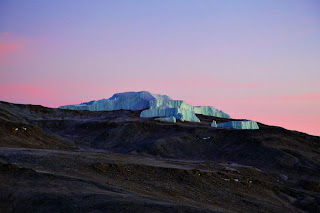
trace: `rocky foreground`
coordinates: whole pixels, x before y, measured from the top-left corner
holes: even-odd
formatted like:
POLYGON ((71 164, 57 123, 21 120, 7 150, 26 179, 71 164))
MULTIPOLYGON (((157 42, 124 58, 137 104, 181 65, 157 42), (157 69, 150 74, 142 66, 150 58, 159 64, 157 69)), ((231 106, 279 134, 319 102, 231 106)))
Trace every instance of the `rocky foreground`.
POLYGON ((54 109, 31 105, 22 105, 0 102, 0 212, 320 212, 320 137, 305 134, 259 123, 259 130, 243 130, 219 128, 219 124, 236 120, 195 114, 202 122, 183 122, 179 120, 174 123, 166 123, 149 118, 140 118, 141 110, 93 111, 83 111, 60 109, 54 109), (211 128, 212 119, 216 121, 218 128, 211 128))

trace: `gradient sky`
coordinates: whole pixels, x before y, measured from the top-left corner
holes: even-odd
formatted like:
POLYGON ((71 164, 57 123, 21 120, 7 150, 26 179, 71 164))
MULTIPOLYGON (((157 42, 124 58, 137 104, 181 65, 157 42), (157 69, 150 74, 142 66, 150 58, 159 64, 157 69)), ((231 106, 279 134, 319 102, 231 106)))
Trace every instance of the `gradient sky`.
POLYGON ((235 118, 245 118, 304 132, 320 136, 320 1, 305 0, 245 1, 190 1, 186 0, 154 1, 70 1, 36 1, 0 0, 0 100, 18 103, 38 104, 53 107, 110 97, 117 92, 146 90, 155 93, 166 94, 175 99, 182 99, 192 105, 212 105, 228 113, 235 118))

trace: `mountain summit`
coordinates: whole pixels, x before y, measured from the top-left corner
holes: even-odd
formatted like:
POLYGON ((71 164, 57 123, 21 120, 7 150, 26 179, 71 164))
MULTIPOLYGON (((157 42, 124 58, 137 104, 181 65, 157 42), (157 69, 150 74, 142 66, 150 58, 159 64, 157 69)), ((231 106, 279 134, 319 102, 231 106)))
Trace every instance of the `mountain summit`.
POLYGON ((107 111, 122 110, 120 109, 127 110, 140 110, 144 109, 149 108, 149 100, 173 100, 169 96, 165 95, 153 94, 149 92, 145 91, 141 91, 139 92, 131 92, 117 93, 108 99, 102 99, 100 100, 87 102, 75 105, 69 105, 58 107, 64 109, 78 110, 101 111, 107 111))
POLYGON ((215 108, 211 106, 199 106, 195 107, 188 104, 184 101, 180 100, 172 100, 169 96, 165 95, 154 94, 146 91, 139 92, 133 92, 115 93, 112 97, 108 99, 104 99, 96 101, 92 101, 75 105, 69 105, 58 107, 64 109, 78 110, 101 111, 111 111, 123 109, 126 110, 145 110, 141 112, 141 117, 168 117, 172 116, 182 121, 199 122, 201 121, 195 114, 199 114, 218 117, 225 118, 230 118, 230 116, 222 111, 215 108))

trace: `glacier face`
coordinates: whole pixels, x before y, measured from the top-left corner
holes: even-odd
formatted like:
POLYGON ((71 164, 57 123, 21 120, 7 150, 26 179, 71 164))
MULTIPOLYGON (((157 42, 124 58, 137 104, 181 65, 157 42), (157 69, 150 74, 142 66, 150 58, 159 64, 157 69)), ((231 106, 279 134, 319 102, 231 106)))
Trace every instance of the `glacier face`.
POLYGON ((211 127, 217 127, 217 124, 215 120, 213 120, 211 124, 211 127))
POLYGON ((190 110, 182 108, 155 108, 151 109, 151 108, 141 112, 140 117, 146 117, 144 118, 155 117, 166 117, 173 116, 177 119, 181 120, 181 121, 200 122, 200 119, 196 116, 192 110, 190 110))
POLYGON ((219 117, 224 118, 230 118, 230 116, 226 113, 211 106, 195 106, 194 108, 194 112, 197 114, 201 114, 203 115, 219 117))
POLYGON ((155 120, 163 122, 169 122, 176 123, 176 118, 173 116, 169 116, 171 117, 165 117, 155 118, 155 120))
POLYGON ((185 103, 187 102, 180 100, 151 100, 150 103, 150 109, 157 108, 174 108, 185 109, 193 111, 194 107, 188 104, 185 103))
POLYGON ((69 105, 58 107, 62 109, 78 110, 101 111, 126 110, 143 110, 140 115, 140 117, 168 117, 172 116, 182 121, 199 122, 201 121, 195 114, 200 114, 225 118, 230 118, 230 116, 220 110, 218 110, 211 106, 199 106, 195 107, 186 103, 185 101, 179 100, 172 100, 169 96, 165 95, 152 94, 152 93, 145 91, 139 92, 130 92, 118 93, 114 94, 111 98, 94 101, 87 102, 75 105, 69 105))
POLYGON ((153 94, 149 92, 145 91, 139 92, 130 92, 118 93, 114 94, 111 98, 88 102, 77 105, 69 105, 58 107, 64 109, 78 110, 101 111, 110 111, 123 109, 126 110, 140 110, 145 109, 150 107, 150 100, 173 100, 169 96, 163 95, 153 94))
POLYGON ((217 127, 225 128, 240 129, 259 129, 259 127, 256 121, 251 121, 248 120, 244 121, 231 121, 218 124, 217 127))
POLYGON ((190 105, 185 103, 185 101, 177 100, 151 100, 150 103, 150 108, 145 110, 141 112, 140 117, 162 117, 173 116, 177 119, 182 120, 180 121, 200 122, 200 119, 195 115, 194 111, 194 107, 190 105))

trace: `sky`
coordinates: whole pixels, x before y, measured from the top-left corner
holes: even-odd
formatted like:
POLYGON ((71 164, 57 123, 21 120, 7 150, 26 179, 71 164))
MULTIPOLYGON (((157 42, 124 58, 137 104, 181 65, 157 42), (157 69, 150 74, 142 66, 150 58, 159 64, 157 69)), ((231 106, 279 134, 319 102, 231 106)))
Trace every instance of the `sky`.
POLYGON ((73 104, 110 97, 115 93, 129 91, 149 91, 153 93, 169 95, 173 99, 184 100, 191 105, 211 105, 228 113, 234 118, 244 118, 320 136, 320 2, 313 0, 224 1, 215 0, 125 1, 97 1, 61 0, 35 1, 0 0, 0 100, 16 103, 35 104, 51 107, 73 104))

